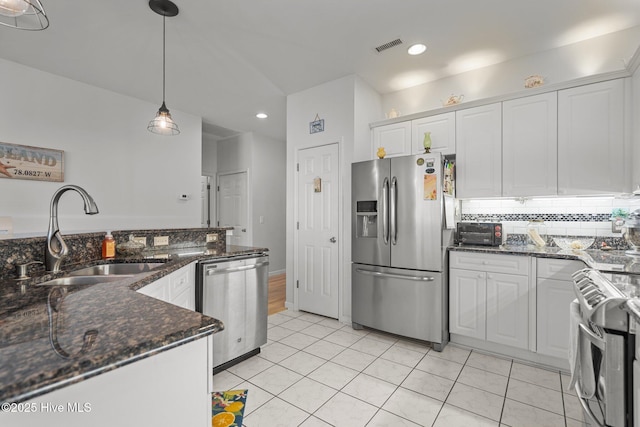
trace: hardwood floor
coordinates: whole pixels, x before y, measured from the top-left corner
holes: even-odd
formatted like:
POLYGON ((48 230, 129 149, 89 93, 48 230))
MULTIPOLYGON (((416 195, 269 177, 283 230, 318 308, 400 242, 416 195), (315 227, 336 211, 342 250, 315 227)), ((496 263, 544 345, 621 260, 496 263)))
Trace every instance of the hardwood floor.
POLYGON ((286 273, 269 277, 268 288, 268 315, 274 314, 285 309, 286 292, 286 273))

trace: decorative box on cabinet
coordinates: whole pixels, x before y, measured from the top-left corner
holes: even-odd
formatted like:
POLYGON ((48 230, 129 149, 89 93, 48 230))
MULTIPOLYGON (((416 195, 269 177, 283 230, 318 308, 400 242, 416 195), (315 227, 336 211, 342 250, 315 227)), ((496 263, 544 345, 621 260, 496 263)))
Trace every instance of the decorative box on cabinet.
POLYGON ((502 195, 509 197, 523 197, 553 195, 557 194, 558 161, 557 156, 557 92, 551 92, 525 97, 503 102, 502 186, 502 195))
POLYGON ((464 252, 451 252, 450 257, 450 274, 449 278, 450 300, 450 313, 449 328, 452 333, 524 349, 528 348, 529 303, 528 298, 528 257, 523 256, 483 254, 464 252))
POLYGON ((625 79, 618 79, 558 91, 558 195, 573 195, 629 191, 629 157, 625 151, 624 109, 625 101, 625 79))
POLYGON ((446 113, 417 119, 411 121, 412 135, 412 154, 419 154, 424 153, 424 136, 425 132, 430 132, 432 144, 431 151, 446 154, 455 154, 455 112, 446 113))
POLYGON ((384 147, 386 153, 386 157, 393 157, 411 154, 411 121, 407 121, 372 128, 373 142, 372 159, 377 158, 377 151, 379 147, 384 147))
POLYGON ((502 131, 501 102, 457 111, 455 119, 456 125, 456 187, 457 197, 463 198, 484 197, 498 197, 502 195, 502 131))

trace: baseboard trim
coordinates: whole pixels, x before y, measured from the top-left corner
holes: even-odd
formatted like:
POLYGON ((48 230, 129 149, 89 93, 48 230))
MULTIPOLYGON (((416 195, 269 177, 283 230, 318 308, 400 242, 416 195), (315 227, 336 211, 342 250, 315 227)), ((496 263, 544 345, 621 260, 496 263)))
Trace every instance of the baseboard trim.
POLYGON ((286 269, 280 269, 282 270, 277 270, 269 272, 269 277, 277 275, 285 274, 286 273, 286 269))

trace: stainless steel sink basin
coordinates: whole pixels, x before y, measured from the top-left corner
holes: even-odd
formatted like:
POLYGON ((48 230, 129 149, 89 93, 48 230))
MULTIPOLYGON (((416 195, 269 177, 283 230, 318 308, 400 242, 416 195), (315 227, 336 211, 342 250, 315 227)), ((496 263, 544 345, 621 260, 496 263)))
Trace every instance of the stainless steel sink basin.
POLYGON ((115 281, 120 280, 126 277, 130 277, 132 275, 114 275, 112 276, 96 275, 94 276, 70 276, 62 277, 54 279, 38 284, 37 286, 59 286, 82 285, 94 285, 100 283, 115 281))
POLYGON ((163 265, 163 263, 116 263, 114 264, 107 264, 97 265, 76 270, 69 273, 69 276, 110 276, 133 275, 149 271, 163 265))

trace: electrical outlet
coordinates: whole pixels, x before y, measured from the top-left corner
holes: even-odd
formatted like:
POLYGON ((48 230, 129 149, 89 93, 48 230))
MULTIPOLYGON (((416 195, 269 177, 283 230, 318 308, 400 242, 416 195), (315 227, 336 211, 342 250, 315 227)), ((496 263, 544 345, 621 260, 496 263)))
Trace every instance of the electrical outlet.
POLYGON ((146 248, 147 242, 147 238, 143 236, 144 237, 133 237, 133 241, 138 243, 142 243, 146 248))
POLYGON ((207 243, 212 242, 216 242, 218 239, 218 235, 215 233, 211 234, 207 234, 206 237, 206 241, 207 243))
POLYGON ((167 246, 169 243, 168 236, 158 236, 154 237, 154 246, 167 246))

